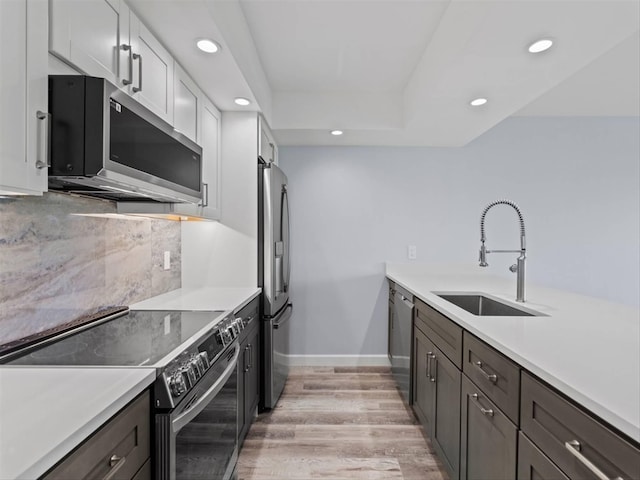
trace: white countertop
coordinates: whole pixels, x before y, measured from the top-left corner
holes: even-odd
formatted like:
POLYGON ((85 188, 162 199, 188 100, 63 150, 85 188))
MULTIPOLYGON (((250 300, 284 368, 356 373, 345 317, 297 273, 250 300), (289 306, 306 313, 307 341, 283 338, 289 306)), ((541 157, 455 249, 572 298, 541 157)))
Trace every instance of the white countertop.
POLYGON ((248 303, 260 293, 262 289, 255 287, 203 287, 201 288, 181 288, 134 304, 130 306, 131 310, 229 310, 237 311, 248 303))
POLYGON ((153 382, 157 374, 153 368, 79 368, 2 366, 0 370, 0 480, 37 478, 48 470, 153 382))
POLYGON ((516 278, 508 279, 485 274, 479 268, 474 271, 407 264, 387 264, 386 276, 519 364, 635 440, 640 442, 640 311, 634 308, 580 295, 526 284, 526 307, 547 315, 536 317, 481 317, 473 315, 437 296, 434 292, 485 292, 517 306, 523 305, 515 302, 516 278))

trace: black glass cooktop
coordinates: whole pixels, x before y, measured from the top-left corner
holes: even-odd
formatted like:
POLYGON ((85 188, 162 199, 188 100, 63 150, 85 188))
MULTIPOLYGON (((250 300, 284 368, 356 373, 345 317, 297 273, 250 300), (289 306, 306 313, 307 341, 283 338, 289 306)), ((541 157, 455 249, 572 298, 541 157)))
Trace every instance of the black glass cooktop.
POLYGON ((71 335, 32 351, 6 363, 10 365, 62 365, 85 366, 149 366, 162 367, 162 362, 171 353, 180 354, 174 351, 206 327, 213 327, 221 317, 223 311, 199 311, 195 312, 167 311, 130 311, 129 313, 71 335))

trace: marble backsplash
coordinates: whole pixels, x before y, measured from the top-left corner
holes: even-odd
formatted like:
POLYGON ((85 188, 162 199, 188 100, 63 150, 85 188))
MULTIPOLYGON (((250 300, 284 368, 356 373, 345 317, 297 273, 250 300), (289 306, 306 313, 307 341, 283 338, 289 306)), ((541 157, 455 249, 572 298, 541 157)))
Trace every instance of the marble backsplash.
POLYGON ((42 197, 0 198, 0 344, 30 335, 72 320, 80 313, 91 313, 105 306, 128 305, 181 287, 181 228, 179 222, 141 217, 127 217, 115 216, 115 203, 58 193, 47 193, 42 197), (163 270, 164 251, 170 251, 171 269, 163 270))

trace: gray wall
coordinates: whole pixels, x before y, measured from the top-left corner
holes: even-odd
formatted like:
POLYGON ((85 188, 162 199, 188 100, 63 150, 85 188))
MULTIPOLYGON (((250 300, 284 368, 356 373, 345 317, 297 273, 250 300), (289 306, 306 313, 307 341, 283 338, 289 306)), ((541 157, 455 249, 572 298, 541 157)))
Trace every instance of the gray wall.
POLYGON ((127 305, 181 287, 181 246, 180 223, 139 217, 122 218, 108 217, 115 213, 115 203, 55 193, 48 193, 41 197, 0 198, 0 344, 73 320, 70 315, 93 312, 104 306, 127 305), (172 265, 168 271, 163 269, 163 251, 170 251, 172 265))
MULTIPOLYGON (((640 304, 640 193, 640 122, 638 118, 550 118, 512 117, 464 148, 281 147, 280 163, 289 178, 292 213, 292 297, 295 307, 292 354, 383 354, 386 350, 386 285, 384 279, 384 261, 407 261, 407 244, 417 245, 418 262, 476 265, 479 242, 479 217, 484 206, 495 199, 508 198, 518 203, 524 215, 527 229, 528 281, 632 305, 640 304)), ((487 245, 491 248, 514 248, 519 245, 516 215, 507 207, 498 207, 487 215, 487 245)), ((503 274, 516 256, 496 255, 489 257, 492 272, 503 274)))

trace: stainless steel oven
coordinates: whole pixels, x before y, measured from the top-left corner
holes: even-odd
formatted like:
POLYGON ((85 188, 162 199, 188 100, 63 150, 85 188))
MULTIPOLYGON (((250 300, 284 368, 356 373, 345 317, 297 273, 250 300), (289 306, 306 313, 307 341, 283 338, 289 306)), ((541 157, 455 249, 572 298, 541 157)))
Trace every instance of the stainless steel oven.
POLYGON ((238 337, 245 324, 231 313, 216 311, 130 311, 121 308, 109 313, 68 323, 64 330, 55 329, 0 347, 0 364, 29 365, 102 366, 156 368, 157 376, 152 388, 153 392, 154 480, 230 480, 235 478, 235 469, 238 453, 238 388, 237 368, 239 353, 238 337))
POLYGON ((172 410, 165 412, 157 412, 155 416, 156 446, 156 478, 162 480, 227 480, 235 478, 235 469, 238 453, 237 435, 238 427, 237 382, 237 362, 239 354, 238 342, 233 342, 206 372, 196 385, 172 410))

